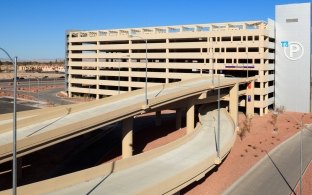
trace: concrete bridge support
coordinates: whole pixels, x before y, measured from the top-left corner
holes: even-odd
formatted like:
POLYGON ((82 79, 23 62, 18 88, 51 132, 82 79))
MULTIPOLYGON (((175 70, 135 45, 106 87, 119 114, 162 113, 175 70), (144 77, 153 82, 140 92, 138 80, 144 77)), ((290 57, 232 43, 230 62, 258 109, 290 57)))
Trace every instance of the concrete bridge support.
POLYGON ((230 95, 229 93, 230 98, 229 103, 229 112, 234 122, 236 128, 237 126, 238 128, 238 87, 239 89, 238 83, 234 85, 230 90, 230 95))
POLYGON ((194 100, 190 100, 192 101, 188 102, 186 116, 186 122, 187 130, 187 134, 192 132, 193 131, 194 131, 195 113, 195 104, 194 100))
POLYGON ((161 111, 156 111, 156 118, 155 125, 157 126, 161 126, 162 124, 161 111))
POLYGON ((132 156, 133 148, 133 119, 131 116, 130 118, 124 119, 122 122, 122 158, 124 159, 132 156))
POLYGON ((247 84, 246 99, 246 116, 251 117, 254 115, 254 81, 252 81, 247 84))
POLYGON ((22 157, 18 157, 17 160, 17 168, 16 166, 17 172, 17 186, 18 184, 22 179, 22 157))
POLYGON ((180 108, 179 107, 176 111, 176 128, 177 130, 181 129, 182 121, 182 109, 180 108))

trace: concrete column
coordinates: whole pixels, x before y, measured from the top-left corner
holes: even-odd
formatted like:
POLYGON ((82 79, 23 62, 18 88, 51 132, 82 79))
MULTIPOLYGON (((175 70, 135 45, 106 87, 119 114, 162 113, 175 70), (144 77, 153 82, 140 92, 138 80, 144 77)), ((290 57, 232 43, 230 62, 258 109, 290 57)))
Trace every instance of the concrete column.
POLYGON ((260 108, 260 112, 259 115, 262 116, 264 115, 263 110, 263 108, 260 108))
MULTIPOLYGON (((99 84, 96 84, 96 94, 97 92, 96 97, 97 101, 98 100, 100 96, 99 96, 98 92, 99 94, 100 85, 99 84)), ((97 68, 97 72, 98 76, 97 74, 96 77, 97 83, 99 83, 100 79, 100 75, 99 77, 100 71, 98 66, 97 68)))
POLYGON ((182 109, 180 108, 176 110, 176 128, 177 130, 181 129, 182 121, 182 109))
POLYGON ((269 109, 270 108, 266 107, 264 109, 264 114, 268 114, 269 113, 269 109))
POLYGON ((122 122, 122 158, 124 159, 132 156, 133 146, 133 117, 125 119, 122 122))
POLYGON ((161 115, 161 111, 156 111, 156 118, 155 125, 157 126, 161 126, 162 122, 161 115))
POLYGON ((246 115, 250 117, 252 117, 254 114, 254 81, 252 81, 247 85, 246 100, 246 115))
POLYGON ((194 124, 195 118, 194 114, 195 116, 194 110, 195 112, 195 105, 193 100, 189 102, 187 106, 186 119, 187 133, 192 133, 190 132, 194 131, 194 124))
MULTIPOLYGON (((165 69, 166 73, 165 72, 166 76, 165 74, 166 79, 165 77, 165 83, 169 83, 169 68, 167 68, 165 69)), ((167 64, 170 63, 166 61, 167 64)), ((169 67, 167 65, 165 66, 169 67)), ((168 58, 167 59, 168 61, 168 58)))
POLYGON ((18 184, 21 180, 22 178, 22 157, 18 157, 17 160, 17 178, 18 184))
POLYGON ((238 83, 236 83, 230 90, 230 95, 229 93, 230 98, 229 103, 229 111, 232 118, 236 127, 238 126, 238 83))

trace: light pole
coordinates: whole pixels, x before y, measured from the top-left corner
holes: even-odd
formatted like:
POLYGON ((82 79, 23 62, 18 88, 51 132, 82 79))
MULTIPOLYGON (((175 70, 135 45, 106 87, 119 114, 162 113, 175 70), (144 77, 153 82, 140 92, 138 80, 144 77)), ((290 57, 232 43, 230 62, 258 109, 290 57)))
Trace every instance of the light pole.
POLYGON ((17 138, 16 125, 16 101, 17 77, 17 58, 15 55, 14 60, 13 60, 6 50, 5 50, 2 48, 0 48, 9 58, 11 61, 14 67, 14 89, 13 96, 14 100, 13 107, 13 149, 13 153, 12 176, 12 191, 13 195, 16 195, 17 181, 17 172, 16 167, 17 163, 16 154, 16 142, 17 138))
POLYGON ((249 61, 248 63, 249 59, 248 54, 248 47, 246 47, 246 53, 247 61, 246 65, 247 75, 247 80, 249 77, 249 71, 248 73, 249 67, 249 63, 248 65, 249 61))
POLYGON ((302 146, 303 148, 302 141, 302 133, 303 121, 301 121, 300 137, 300 195, 302 195, 302 163, 303 165, 302 158, 303 157, 302 150, 303 149, 302 146))
POLYGON ((147 90, 147 39, 145 39, 139 36, 135 35, 129 35, 130 38, 136 37, 141 39, 144 40, 145 40, 145 46, 146 54, 145 59, 146 57, 145 62, 145 103, 146 107, 148 105, 147 90))
POLYGON ((212 42, 213 46, 212 50, 213 48, 212 55, 212 83, 214 86, 214 53, 215 51, 214 42, 212 42))
POLYGON ((119 61, 118 66, 118 73, 119 71, 118 78, 118 94, 120 94, 120 60, 121 62, 122 58, 131 56, 130 55, 126 55, 119 58, 121 59, 119 59, 118 63, 119 61))
POLYGON ((221 159, 220 152, 220 144, 221 146, 220 141, 220 75, 221 71, 218 75, 218 135, 217 133, 218 142, 217 153, 219 160, 221 159))
POLYGON ((300 123, 301 128, 300 129, 300 177, 299 181, 300 195, 302 195, 302 177, 303 171, 302 173, 303 167, 303 151, 302 153, 303 147, 303 143, 302 136, 303 138, 302 134, 303 129, 307 129, 305 125, 303 123, 303 115, 300 122, 297 118, 296 118, 292 116, 287 114, 290 118, 294 119, 299 125, 300 123))
POLYGON ((40 79, 38 76, 37 83, 37 102, 39 108, 39 79, 40 79))

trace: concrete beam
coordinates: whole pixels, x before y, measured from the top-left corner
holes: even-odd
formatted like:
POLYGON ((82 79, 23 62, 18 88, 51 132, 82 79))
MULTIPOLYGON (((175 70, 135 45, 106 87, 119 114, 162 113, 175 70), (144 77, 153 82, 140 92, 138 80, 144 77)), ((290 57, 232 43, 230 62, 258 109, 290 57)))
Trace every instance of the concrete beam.
POLYGON ((133 119, 131 116, 130 118, 124 119, 122 122, 122 159, 124 159, 132 156, 133 148, 133 119))
POLYGON ((229 112, 233 120, 236 127, 238 126, 238 87, 239 89, 238 83, 236 84, 230 89, 230 92, 229 97, 230 95, 229 102, 229 112))
POLYGON ((178 109, 176 109, 176 128, 177 130, 181 129, 182 123, 182 109, 180 108, 178 109))

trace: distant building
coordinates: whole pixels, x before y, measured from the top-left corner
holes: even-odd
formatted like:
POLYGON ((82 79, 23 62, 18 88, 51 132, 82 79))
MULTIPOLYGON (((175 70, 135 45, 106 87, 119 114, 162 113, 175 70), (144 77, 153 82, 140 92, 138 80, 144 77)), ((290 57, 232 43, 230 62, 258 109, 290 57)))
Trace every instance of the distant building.
MULTIPOLYGON (((21 64, 18 64, 18 71, 21 72, 63 72, 64 74, 64 64, 50 64, 44 63, 46 64, 29 64, 25 65, 21 64)), ((12 64, 3 64, 5 65, 0 65, 0 72, 10 72, 14 70, 12 64)))
MULTIPOLYGON (((148 80, 148 86, 179 81, 203 75, 221 74, 226 76, 243 77, 259 75, 259 79, 255 84, 255 112, 261 114, 268 113, 268 108, 273 107, 274 97, 274 33, 270 32, 275 29, 264 21, 247 21, 243 22, 202 24, 144 28, 69 32, 67 37, 68 45, 67 55, 68 61, 68 90, 69 96, 81 96, 88 93, 96 99, 117 94, 119 88, 121 93, 143 88, 145 80, 145 63, 146 51, 145 39, 147 40, 148 80), (120 89, 118 86, 120 78, 120 89), (130 35, 134 35, 131 39, 130 35)), ((241 99, 241 105, 243 108, 245 99, 241 99)))
POLYGON ((64 65, 56 64, 50 64, 52 65, 46 64, 40 64, 36 65, 19 65, 18 68, 19 71, 24 71, 29 72, 27 71, 42 72, 64 72, 64 65))
MULTIPOLYGON (((67 32, 66 59, 67 89, 70 97, 88 95, 97 99, 142 88, 144 88, 145 80, 145 60, 147 56, 148 87, 162 83, 169 83, 200 76, 218 74, 224 76, 236 77, 259 76, 254 86, 254 112, 264 115, 274 108, 275 94, 275 72, 280 70, 282 74, 276 82, 281 82, 277 90, 284 96, 297 96, 292 90, 287 89, 287 85, 297 77, 284 81, 288 74, 292 75, 291 69, 286 70, 283 66, 284 61, 280 60, 279 56, 283 54, 282 50, 275 54, 275 43, 280 50, 280 35, 287 34, 290 29, 282 27, 279 15, 276 22, 269 19, 268 22, 260 21, 250 21, 203 24, 121 29, 85 31, 71 31, 67 32), (278 38, 278 42, 274 41, 276 36, 278 38), (276 58, 279 64, 274 63, 276 58)), ((300 24, 307 22, 304 28, 309 30, 302 34, 309 45, 305 46, 310 48, 312 40, 305 37, 311 35, 311 11, 311 3, 306 4, 300 4, 299 8, 305 9, 303 13, 303 20, 299 17, 300 24)), ((302 11, 296 10, 296 4, 282 11, 277 5, 277 13, 292 14, 302 11)), ((293 109, 289 104, 293 98, 278 98, 279 102, 287 108, 293 109)), ((305 95, 310 92, 307 85, 310 85, 309 78, 300 81, 305 82, 305 95)), ((245 97, 240 97, 240 107, 244 109, 246 102, 245 97)), ((299 70, 307 72, 303 75, 310 74, 310 64, 305 68, 299 70)), ((304 104, 305 109, 298 109, 298 111, 308 110, 304 104)), ((310 62, 307 57, 305 63, 310 62)), ((288 19, 296 19, 292 16, 288 19)), ((291 89, 295 87, 292 83, 291 89)))

